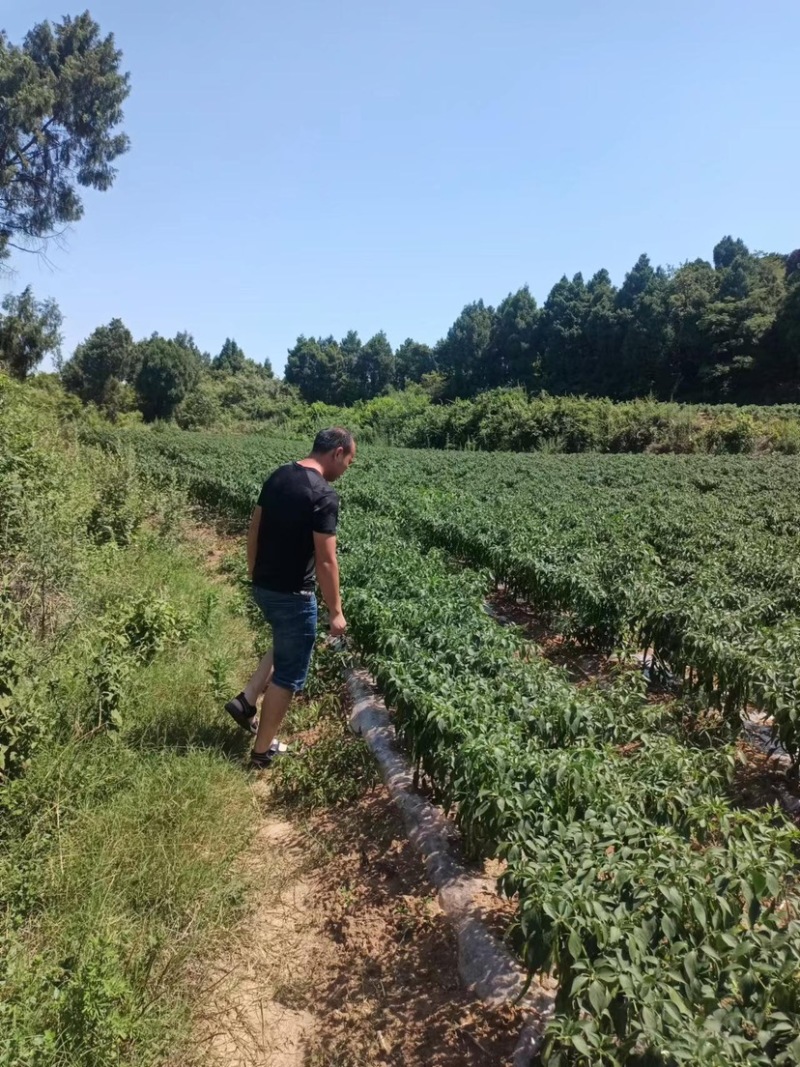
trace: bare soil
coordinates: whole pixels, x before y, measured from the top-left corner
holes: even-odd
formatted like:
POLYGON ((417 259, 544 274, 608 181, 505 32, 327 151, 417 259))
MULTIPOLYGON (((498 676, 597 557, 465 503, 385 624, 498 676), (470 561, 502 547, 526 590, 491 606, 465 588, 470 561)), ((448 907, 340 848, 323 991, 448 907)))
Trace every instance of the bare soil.
POLYGON ((267 774, 255 786, 254 840, 243 864, 253 902, 246 922, 229 937, 225 947, 192 976, 195 1008, 192 1040, 170 1067, 404 1067, 485 1067, 509 1064, 524 1019, 515 1009, 493 1010, 474 1000, 459 985, 455 939, 383 787, 343 810, 329 811, 302 824, 273 808, 267 774))
POLYGON ((521 628, 526 638, 537 646, 538 653, 552 663, 565 669, 572 682, 579 686, 608 677, 615 663, 611 657, 583 646, 576 641, 555 632, 547 618, 536 612, 534 608, 524 601, 513 596, 502 586, 490 592, 486 599, 486 606, 492 616, 502 625, 514 625, 521 628))
MULTIPOLYGON (((309 1006, 312 989, 325 978, 328 945, 319 938, 309 901, 315 891, 314 872, 309 869, 305 840, 290 823, 278 817, 263 818, 255 814, 253 843, 242 864, 252 905, 246 921, 229 936, 226 946, 193 975, 194 1026, 191 1040, 172 1067, 301 1067, 305 1062, 306 1045, 315 1025, 315 1017, 309 1006)), ((260 783, 253 788, 257 795, 265 790, 260 783)))
POLYGON ((211 577, 218 581, 231 580, 222 574, 222 566, 226 558, 244 552, 244 539, 240 536, 234 536, 221 527, 213 528, 196 522, 193 518, 188 517, 180 524, 180 538, 195 551, 199 562, 208 572, 211 577))
POLYGON ((492 1010, 475 1001, 459 985, 455 939, 385 790, 380 787, 346 810, 325 813, 310 824, 307 831, 328 851, 315 901, 324 931, 337 948, 332 967, 317 1000, 317 1028, 309 1050, 309 1064, 457 1067, 509 1063, 523 1022, 521 1014, 513 1009, 492 1010))

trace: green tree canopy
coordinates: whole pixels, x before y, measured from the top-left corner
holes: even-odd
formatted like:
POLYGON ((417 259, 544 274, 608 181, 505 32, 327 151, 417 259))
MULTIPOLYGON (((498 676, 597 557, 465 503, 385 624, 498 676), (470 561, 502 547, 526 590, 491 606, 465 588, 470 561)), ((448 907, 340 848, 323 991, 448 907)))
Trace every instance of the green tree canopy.
POLYGON ((354 330, 349 330, 345 337, 341 341, 339 346, 347 364, 352 368, 354 366, 362 347, 362 343, 359 336, 358 332, 354 330))
POLYGON ((724 267, 719 270, 719 286, 715 298, 709 305, 702 323, 710 344, 709 362, 702 373, 710 399, 737 399, 753 384, 753 377, 763 356, 785 295, 786 285, 784 260, 778 256, 755 257, 746 251, 737 255, 724 267))
POLYGON ((769 375, 769 387, 767 391, 787 402, 800 403, 800 271, 796 271, 792 276, 784 302, 775 323, 770 352, 769 364, 764 369, 769 375))
POLYGON ((211 365, 214 370, 225 373, 234 374, 243 372, 248 362, 243 351, 234 339, 227 338, 224 343, 219 354, 213 359, 211 365))
POLYGON ((116 406, 119 396, 119 385, 130 385, 135 381, 142 352, 134 343, 131 333, 120 319, 115 318, 108 325, 99 327, 83 342, 77 347, 73 356, 63 367, 61 372, 62 380, 67 390, 76 394, 85 402, 93 402, 99 406, 107 407, 112 398, 116 406))
POLYGON ((494 309, 484 304, 482 299, 465 306, 443 340, 437 344, 435 351, 438 368, 448 379, 447 395, 451 397, 470 397, 480 389, 480 378, 490 344, 494 322, 494 309))
POLYGON ((407 338, 395 353, 395 385, 400 389, 404 389, 409 383, 420 383, 425 375, 433 373, 437 370, 435 356, 432 347, 407 338))
POLYGON ((284 376, 287 383, 298 388, 303 399, 311 403, 318 402, 337 404, 349 399, 348 393, 354 386, 352 371, 339 344, 333 337, 323 338, 307 338, 301 335, 288 355, 284 376))
POLYGON ((353 372, 358 398, 368 400, 378 396, 383 393, 394 380, 394 353, 385 333, 380 331, 361 346, 355 361, 353 372))
POLYGON ((653 268, 648 255, 642 254, 625 278, 617 294, 617 307, 621 343, 614 385, 616 395, 626 398, 651 394, 660 395, 669 394, 668 358, 672 339, 667 309, 668 275, 660 268, 653 268))
POLYGON ((113 35, 101 37, 100 29, 88 12, 76 18, 67 17, 53 27, 48 21, 36 25, 27 35, 21 47, 11 44, 4 32, 0 32, 0 238, 0 258, 7 255, 10 246, 34 249, 64 226, 79 220, 84 212, 78 187, 107 190, 117 175, 112 163, 129 148, 128 136, 115 131, 123 117, 122 106, 129 92, 129 76, 120 72, 121 53, 115 49, 113 35))
POLYGON ((3 313, 0 317, 0 363, 13 376, 23 381, 48 354, 58 354, 62 338, 61 334, 62 316, 55 300, 36 301, 30 285, 19 295, 8 294, 2 304, 3 313))
POLYGON ((532 380, 535 334, 539 313, 536 302, 528 287, 524 287, 515 293, 508 295, 499 305, 494 317, 490 342, 484 353, 483 362, 478 374, 482 390, 510 384, 530 384, 532 380))
POLYGON ((211 366, 211 357, 209 353, 201 351, 195 340, 193 335, 187 331, 179 331, 173 339, 175 343, 184 348, 192 354, 200 364, 206 367, 211 366))
POLYGON ((586 290, 588 301, 584 316, 585 353, 584 380, 576 391, 596 395, 603 395, 607 388, 607 384, 614 377, 619 348, 620 326, 616 305, 617 292, 606 269, 601 269, 594 274, 587 284, 586 290))
POLYGON ((139 368, 135 383, 140 409, 146 421, 158 419, 170 419, 178 406, 198 382, 201 368, 195 355, 177 342, 154 335, 149 340, 141 342, 136 346, 138 350, 139 368))
POLYGON ((713 251, 713 259, 714 265, 717 270, 724 270, 732 265, 733 261, 738 257, 748 258, 750 254, 748 248, 742 240, 729 235, 722 238, 715 247, 713 251))
POLYGON ((198 429, 210 427, 220 418, 222 409, 219 401, 207 380, 199 384, 187 394, 175 410, 175 420, 182 429, 198 429))
POLYGON ((682 264, 674 273, 668 285, 667 306, 673 337, 673 347, 670 357, 670 370, 674 392, 688 391, 695 394, 702 388, 700 375, 710 360, 710 343, 705 324, 709 307, 716 297, 719 286, 719 274, 706 260, 699 259, 682 264))
POLYGON ((582 274, 578 273, 570 281, 565 275, 556 283, 544 303, 537 327, 536 342, 539 384, 549 391, 555 393, 582 392, 580 377, 582 368, 586 361, 586 341, 584 325, 589 306, 589 298, 582 274))

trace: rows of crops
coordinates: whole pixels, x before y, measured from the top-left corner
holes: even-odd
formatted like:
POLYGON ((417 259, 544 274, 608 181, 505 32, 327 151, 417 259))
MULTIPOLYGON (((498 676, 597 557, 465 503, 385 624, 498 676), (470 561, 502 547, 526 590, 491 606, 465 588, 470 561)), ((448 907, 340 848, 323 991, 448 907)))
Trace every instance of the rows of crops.
POLYGON ((497 580, 554 616, 554 623, 595 647, 612 648, 624 643, 650 650, 663 670, 678 676, 707 703, 726 710, 733 720, 750 703, 772 715, 782 744, 795 757, 800 749, 800 465, 796 461, 682 457, 525 457, 484 457, 428 455, 419 465, 402 456, 382 458, 380 484, 355 490, 353 498, 411 526, 426 544, 437 544, 472 564, 489 568, 497 580))
MULTIPOLYGON (((698 589, 713 591, 714 572, 727 589, 762 591, 765 615, 747 618, 763 628, 768 609, 779 613, 772 622, 790 619, 794 594, 788 556, 795 517, 776 468, 761 468, 774 482, 760 500, 755 466, 735 462, 728 470, 737 487, 715 534, 712 519, 725 499, 723 468, 717 485, 689 488, 702 469, 608 464, 608 459, 577 466, 556 456, 537 483, 536 459, 377 453, 362 455, 343 486, 342 558, 346 604, 353 637, 394 708, 399 735, 445 807, 454 814, 471 854, 497 856, 508 862, 501 884, 518 905, 514 942, 531 971, 552 970, 558 981, 558 1009, 544 1057, 546 1064, 781 1065, 800 1062, 800 924, 792 917, 797 834, 776 811, 742 812, 727 797, 734 752, 724 722, 698 739, 671 706, 648 703, 640 674, 622 671, 609 688, 574 688, 562 671, 533 654, 518 632, 497 626, 483 610, 490 572, 463 567, 464 557, 498 567, 525 547, 520 524, 526 519, 538 551, 549 530, 558 549, 552 570, 595 559, 596 603, 640 580, 650 589, 693 567, 698 589), (499 538, 489 560, 470 550, 468 531, 492 532, 487 516, 493 499, 509 555, 503 557, 499 538), (764 571, 736 559, 739 536, 764 547, 764 571), (634 562, 613 587, 614 562, 602 556, 625 543, 634 562), (672 552, 681 520, 664 530, 671 513, 661 500, 680 506, 688 533, 672 552), (592 553, 574 547, 593 530, 592 553), (637 507, 638 531, 624 529, 637 507), (751 517, 746 536, 731 528, 751 517), (784 580, 766 578, 768 563, 784 580), (705 558, 718 553, 716 573, 705 558), (614 498, 616 511, 597 505, 614 498), (562 505, 558 482, 572 506, 562 505)), ((265 471, 297 448, 209 438, 147 435, 135 439, 144 461, 160 477, 179 476, 203 502, 245 519, 265 471)), ((549 604, 566 611, 588 639, 610 641, 628 622, 588 626, 582 600, 549 604)))

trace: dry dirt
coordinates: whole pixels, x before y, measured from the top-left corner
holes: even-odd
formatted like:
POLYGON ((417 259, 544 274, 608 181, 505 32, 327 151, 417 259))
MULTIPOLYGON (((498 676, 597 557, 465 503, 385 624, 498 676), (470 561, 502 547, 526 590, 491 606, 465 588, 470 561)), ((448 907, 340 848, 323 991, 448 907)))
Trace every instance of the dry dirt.
POLYGON ((526 638, 537 646, 538 653, 552 663, 565 669, 572 682, 578 686, 607 677, 613 665, 609 657, 581 646, 576 642, 556 633, 544 618, 525 602, 512 596, 502 586, 491 592, 486 599, 487 610, 500 624, 507 625, 512 624, 521 628, 526 638))
MULTIPOLYGON (((225 948, 192 976, 194 1011, 192 1040, 174 1063, 174 1067, 204 1064, 208 1067, 302 1067, 307 1038, 314 1025, 314 1017, 304 1004, 304 991, 323 979, 326 955, 320 950, 310 900, 315 888, 304 839, 290 823, 278 817, 262 818, 256 813, 252 844, 243 864, 252 904, 246 921, 230 935, 225 948)), ((255 783, 256 798, 265 791, 263 784, 255 783)))
POLYGON ((416 1067, 485 1067, 509 1063, 523 1020, 516 1010, 492 1010, 474 1001, 459 985, 455 940, 382 786, 344 810, 331 811, 304 822, 276 810, 270 796, 268 774, 253 785, 258 809, 252 846, 246 858, 248 881, 258 887, 247 922, 231 936, 227 949, 194 976, 196 1009, 192 1041, 172 1067, 416 1067))

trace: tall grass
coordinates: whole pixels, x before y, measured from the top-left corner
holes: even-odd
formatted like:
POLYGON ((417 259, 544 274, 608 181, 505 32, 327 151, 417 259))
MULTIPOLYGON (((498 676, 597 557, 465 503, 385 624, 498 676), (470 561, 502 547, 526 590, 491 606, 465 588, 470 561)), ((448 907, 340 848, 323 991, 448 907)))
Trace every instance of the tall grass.
POLYGON ((78 442, 76 428, 54 398, 0 379, 0 950, 0 1066, 7 1067, 102 1067, 155 1064, 181 1039, 189 1020, 185 975, 188 963, 223 937, 247 896, 236 867, 253 817, 251 795, 240 764, 245 744, 223 720, 220 700, 253 663, 253 635, 235 591, 212 581, 177 533, 188 512, 179 493, 153 489, 140 480, 130 453, 104 454, 78 442))

